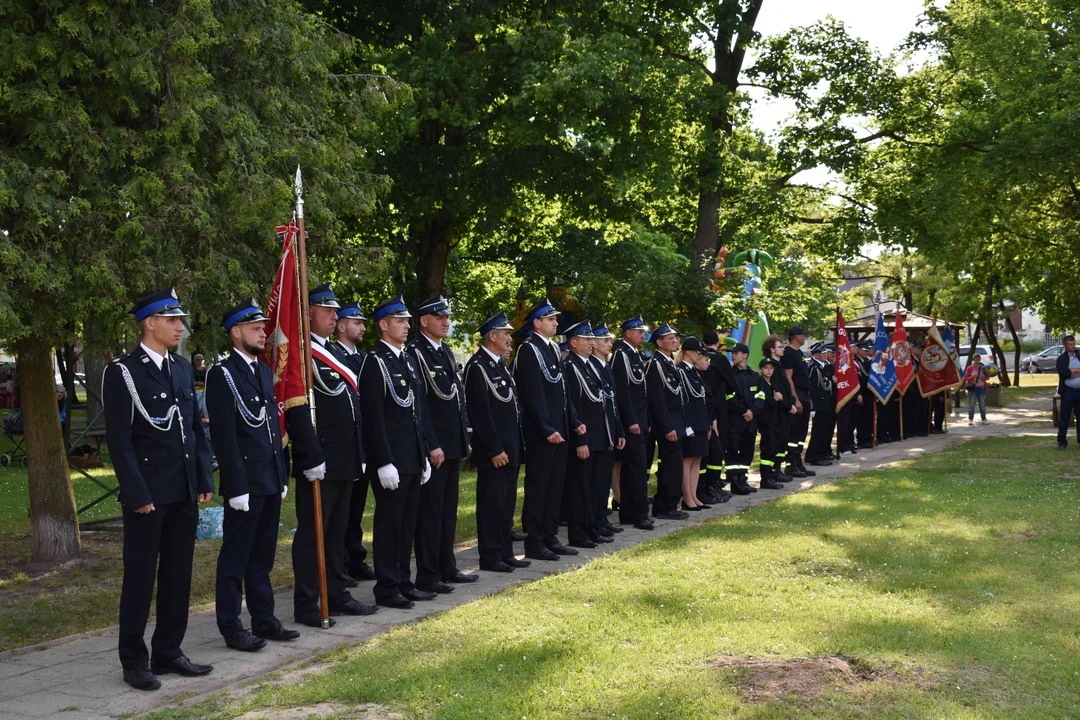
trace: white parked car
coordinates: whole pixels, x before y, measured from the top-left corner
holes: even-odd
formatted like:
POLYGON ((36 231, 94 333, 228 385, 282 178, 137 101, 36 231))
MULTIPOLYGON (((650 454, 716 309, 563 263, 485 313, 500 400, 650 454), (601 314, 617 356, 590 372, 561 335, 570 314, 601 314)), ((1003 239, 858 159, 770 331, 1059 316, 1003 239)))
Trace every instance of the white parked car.
MULTIPOLYGON (((996 363, 992 349, 990 345, 980 344, 975 346, 975 353, 980 355, 984 365, 992 363, 996 363)), ((970 345, 965 345, 958 348, 958 365, 961 373, 965 372, 968 362, 970 345)))

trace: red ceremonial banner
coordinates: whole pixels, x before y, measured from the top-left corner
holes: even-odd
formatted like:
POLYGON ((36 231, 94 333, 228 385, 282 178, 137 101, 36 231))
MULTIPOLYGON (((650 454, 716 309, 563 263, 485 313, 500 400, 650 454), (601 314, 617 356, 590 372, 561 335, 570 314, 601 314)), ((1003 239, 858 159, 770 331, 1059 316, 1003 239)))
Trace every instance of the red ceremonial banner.
POLYGON ((903 395, 915 379, 915 370, 912 360, 906 332, 903 324, 902 317, 897 311, 894 332, 892 336, 890 348, 893 356, 897 378, 897 391, 903 395))
POLYGON ((267 307, 267 342, 266 360, 274 374, 274 389, 278 405, 281 435, 284 444, 288 441, 285 426, 285 409, 307 404, 303 358, 300 311, 300 297, 296 242, 298 229, 294 222, 277 228, 278 235, 283 237, 283 249, 278 270, 267 307))
POLYGON ((951 358, 947 347, 935 324, 929 331, 917 375, 917 380, 920 392, 925 397, 958 387, 961 381, 956 363, 951 358))
POLYGON ((841 311, 838 306, 837 314, 836 359, 834 370, 834 377, 836 384, 836 411, 838 412, 848 401, 857 396, 860 390, 860 383, 851 345, 841 311))

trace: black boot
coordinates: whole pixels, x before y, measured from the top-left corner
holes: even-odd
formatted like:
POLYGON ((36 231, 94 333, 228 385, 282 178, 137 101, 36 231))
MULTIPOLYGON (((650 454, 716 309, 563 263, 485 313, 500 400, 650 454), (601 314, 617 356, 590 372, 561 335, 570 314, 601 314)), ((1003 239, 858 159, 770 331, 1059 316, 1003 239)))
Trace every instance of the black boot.
POLYGON ((760 488, 774 490, 783 489, 783 486, 773 479, 774 472, 773 468, 765 467, 760 468, 760 488))

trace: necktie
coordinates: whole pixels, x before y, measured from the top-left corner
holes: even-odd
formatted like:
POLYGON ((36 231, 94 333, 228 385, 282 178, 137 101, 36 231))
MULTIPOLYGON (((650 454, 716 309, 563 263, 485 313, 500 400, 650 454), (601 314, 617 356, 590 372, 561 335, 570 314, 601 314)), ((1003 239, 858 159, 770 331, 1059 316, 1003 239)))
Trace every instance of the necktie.
POLYGON ((171 378, 170 363, 167 355, 162 361, 161 369, 166 379, 171 383, 171 378))
POLYGON ((255 375, 256 379, 258 379, 259 375, 258 360, 253 360, 250 364, 251 368, 255 375))

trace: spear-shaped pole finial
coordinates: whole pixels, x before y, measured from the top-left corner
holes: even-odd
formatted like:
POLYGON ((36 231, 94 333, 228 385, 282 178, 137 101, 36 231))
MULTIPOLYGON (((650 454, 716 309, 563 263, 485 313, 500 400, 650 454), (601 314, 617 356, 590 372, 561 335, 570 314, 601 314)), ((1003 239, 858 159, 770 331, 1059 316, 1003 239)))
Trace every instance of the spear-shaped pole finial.
POLYGON ((298 219, 302 219, 304 217, 303 210, 303 201, 302 197, 303 191, 303 182, 301 169, 298 164, 296 171, 294 189, 295 187, 296 203, 296 215, 298 219))

